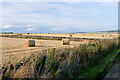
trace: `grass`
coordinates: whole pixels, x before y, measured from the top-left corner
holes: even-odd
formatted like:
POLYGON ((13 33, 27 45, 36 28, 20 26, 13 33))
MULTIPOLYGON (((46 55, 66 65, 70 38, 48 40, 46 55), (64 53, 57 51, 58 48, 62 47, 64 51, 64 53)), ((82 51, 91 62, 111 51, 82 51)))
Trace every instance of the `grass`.
POLYGON ((104 57, 100 59, 96 62, 97 63, 93 65, 86 69, 82 70, 82 71, 79 77, 77 78, 85 78, 89 79, 102 78, 104 76, 105 72, 107 72, 110 68, 112 66, 113 62, 116 58, 116 57, 118 54, 117 53, 118 49, 116 49, 114 50, 108 54, 104 57))
MULTIPOLYGON (((54 78, 59 77, 74 77, 79 75, 80 74, 79 78, 89 78, 93 79, 97 77, 103 75, 104 70, 107 68, 107 70, 111 68, 110 67, 108 67, 112 65, 112 63, 108 66, 105 65, 107 65, 115 59, 116 54, 118 49, 115 48, 118 47, 117 39, 113 39, 111 40, 100 40, 96 41, 93 43, 86 44, 82 44, 79 46, 78 46, 71 48, 62 48, 56 49, 56 48, 40 51, 42 52, 38 52, 36 51, 37 54, 32 53, 34 54, 28 59, 23 58, 23 60, 22 61, 26 63, 24 64, 25 66, 28 61, 30 64, 31 65, 29 66, 33 66, 34 70, 32 69, 34 73, 30 73, 33 75, 38 76, 44 76, 45 73, 46 77, 50 77, 54 78), (109 52, 112 50, 114 52, 109 52), (81 72, 82 70, 82 74, 81 72), (32 63, 34 64, 31 64, 32 63), (90 66, 91 65, 93 66, 90 66)), ((3 72, 4 70, 5 72, 6 73, 2 75, 6 77, 6 74, 9 76, 17 74, 12 72, 14 72, 14 70, 9 71, 9 65, 8 67, 6 65, 7 69, 7 72, 4 68, 3 72), (13 74, 9 74, 10 71, 13 74)), ((12 70, 12 65, 11 68, 12 70)), ((21 64, 20 66, 22 66, 21 64)))

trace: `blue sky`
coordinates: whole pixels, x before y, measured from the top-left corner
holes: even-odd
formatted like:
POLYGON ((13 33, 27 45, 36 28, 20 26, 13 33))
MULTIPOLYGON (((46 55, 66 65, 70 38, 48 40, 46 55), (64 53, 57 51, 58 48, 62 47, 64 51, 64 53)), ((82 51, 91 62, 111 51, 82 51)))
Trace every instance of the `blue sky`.
POLYGON ((1 12, 0 14, 2 14, 2 30, 4 32, 11 31, 16 33, 20 32, 23 33, 27 32, 36 33, 59 33, 78 32, 89 32, 100 31, 111 30, 115 30, 119 27, 117 27, 118 23, 118 3, 116 2, 2 2, 4 3, 0 3, 2 6, 2 13, 1 12))

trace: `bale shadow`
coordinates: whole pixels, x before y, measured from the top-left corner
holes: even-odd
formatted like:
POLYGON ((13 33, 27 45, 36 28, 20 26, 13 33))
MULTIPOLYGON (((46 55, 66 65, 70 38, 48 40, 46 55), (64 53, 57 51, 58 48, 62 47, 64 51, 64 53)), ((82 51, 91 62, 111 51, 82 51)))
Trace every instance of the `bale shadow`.
POLYGON ((52 47, 54 46, 50 46, 42 45, 38 45, 34 47, 52 47))

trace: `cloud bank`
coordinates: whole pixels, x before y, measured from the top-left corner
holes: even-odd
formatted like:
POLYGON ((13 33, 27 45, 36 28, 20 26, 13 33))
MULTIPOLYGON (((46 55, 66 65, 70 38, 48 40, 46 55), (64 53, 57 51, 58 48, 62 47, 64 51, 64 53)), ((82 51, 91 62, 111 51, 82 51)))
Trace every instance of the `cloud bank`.
POLYGON ((2 27, 3 31, 23 32, 33 32, 33 33, 37 32, 41 33, 48 32, 70 32, 88 32, 106 30, 113 30, 117 29, 117 4, 116 2, 3 2, 2 5, 2 11, 3 25, 2 27), (114 26, 115 24, 116 26, 114 26))

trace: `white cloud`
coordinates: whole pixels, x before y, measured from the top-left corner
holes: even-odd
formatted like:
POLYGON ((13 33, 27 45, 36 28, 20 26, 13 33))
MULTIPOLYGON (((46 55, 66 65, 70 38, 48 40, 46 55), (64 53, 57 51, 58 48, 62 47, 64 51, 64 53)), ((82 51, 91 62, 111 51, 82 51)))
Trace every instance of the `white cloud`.
POLYGON ((35 28, 27 28, 26 31, 31 31, 35 30, 35 28))
POLYGON ((106 9, 105 11, 107 11, 107 9, 111 9, 112 11, 116 8, 114 8, 114 4, 113 3, 111 7, 111 3, 109 4, 108 2, 107 4, 103 3, 102 6, 100 4, 99 6, 97 5, 96 4, 91 6, 91 4, 85 5, 83 6, 87 8, 80 7, 76 7, 76 5, 81 5, 81 3, 77 3, 73 4, 69 3, 62 4, 63 3, 31 3, 27 2, 29 3, 4 3, 3 10, 4 15, 3 18, 4 18, 3 21, 4 25, 9 24, 21 23, 25 23, 28 25, 23 25, 21 26, 21 24, 17 25, 8 26, 5 28, 17 27, 21 27, 23 29, 23 27, 26 31, 30 31, 38 29, 36 28, 40 26, 42 27, 40 28, 44 28, 42 26, 46 27, 50 26, 50 28, 54 31, 61 31, 66 30, 62 27, 65 27, 67 31, 68 28, 74 28, 80 30, 87 30, 89 26, 90 26, 89 30, 94 29, 99 29, 98 27, 94 27, 100 25, 98 26, 104 25, 102 26, 109 24, 115 24, 114 22, 112 23, 108 21, 107 22, 103 22, 106 20, 100 21, 99 19, 99 15, 103 15, 101 13, 105 14, 104 11, 104 10, 102 11, 99 10, 105 7, 106 7, 106 9), (91 19, 94 18, 96 19, 91 19), (34 29, 33 27, 34 24, 34 29), (72 5, 69 5, 70 4, 72 5), (98 18, 95 18, 96 17, 98 18))
POLYGON ((27 27, 31 27, 33 25, 27 25, 27 27))
POLYGON ((13 27, 13 25, 6 25, 1 28, 6 29, 13 27))
POLYGON ((14 28, 27 28, 25 27, 30 28, 33 26, 31 25, 23 25, 19 24, 21 25, 5 25, 2 27, 3 29, 14 28))

